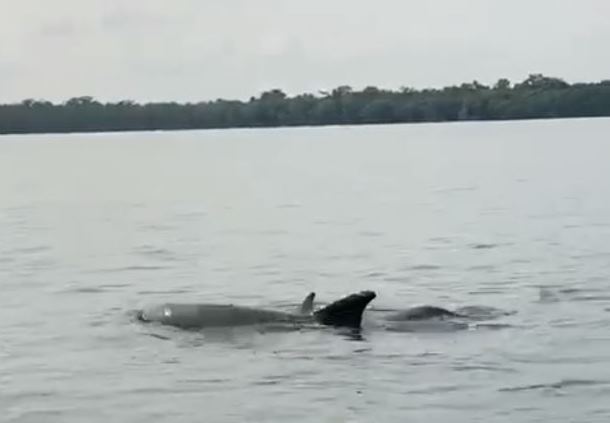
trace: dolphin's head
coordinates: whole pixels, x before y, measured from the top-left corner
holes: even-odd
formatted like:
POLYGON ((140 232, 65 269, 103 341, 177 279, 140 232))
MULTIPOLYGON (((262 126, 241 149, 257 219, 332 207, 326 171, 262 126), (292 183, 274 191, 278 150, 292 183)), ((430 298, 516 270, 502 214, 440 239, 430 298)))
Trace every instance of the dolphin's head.
POLYGON ((160 305, 150 306, 140 310, 136 311, 136 318, 141 321, 148 322, 162 322, 166 319, 172 317, 172 310, 168 305, 162 304, 160 305))

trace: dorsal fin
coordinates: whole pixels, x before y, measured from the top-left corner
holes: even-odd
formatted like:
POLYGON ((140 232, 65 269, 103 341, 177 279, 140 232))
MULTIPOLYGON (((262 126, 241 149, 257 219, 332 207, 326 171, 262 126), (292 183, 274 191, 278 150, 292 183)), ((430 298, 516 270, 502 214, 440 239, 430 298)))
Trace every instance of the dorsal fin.
POLYGON ((299 311, 300 314, 307 315, 311 314, 313 311, 314 304, 315 292, 311 292, 306 296, 301 305, 299 311))
POLYGON ((320 310, 316 311, 314 315, 317 321, 322 324, 332 326, 343 326, 353 328, 361 327, 362 315, 366 307, 376 296, 375 292, 371 291, 360 291, 362 292, 352 294, 334 302, 320 310))

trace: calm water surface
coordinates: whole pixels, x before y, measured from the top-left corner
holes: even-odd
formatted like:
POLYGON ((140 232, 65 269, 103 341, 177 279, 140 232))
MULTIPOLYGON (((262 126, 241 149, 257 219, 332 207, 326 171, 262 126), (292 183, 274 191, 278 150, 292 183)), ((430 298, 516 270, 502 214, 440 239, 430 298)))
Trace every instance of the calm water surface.
POLYGON ((13 422, 287 422, 609 422, 610 413, 610 119, 426 125, 0 137, 0 421, 13 422), (132 320, 130 310, 161 301, 230 302, 276 308, 293 308, 311 290, 324 302, 360 289, 374 289, 379 296, 367 311, 362 339, 356 340, 326 329, 280 334, 245 329, 209 334, 140 325, 132 320), (394 309, 430 303, 444 307, 489 306, 508 313, 459 331, 435 325, 390 332, 375 324, 376 309, 394 309))

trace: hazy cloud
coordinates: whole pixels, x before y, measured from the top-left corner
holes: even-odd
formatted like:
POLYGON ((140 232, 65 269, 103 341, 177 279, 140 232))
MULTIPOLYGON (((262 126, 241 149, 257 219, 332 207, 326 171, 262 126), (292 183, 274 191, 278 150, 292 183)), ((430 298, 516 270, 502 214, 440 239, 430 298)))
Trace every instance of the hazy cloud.
POLYGON ((517 0, 500 2, 485 0, 379 0, 375 2, 355 2, 351 0, 292 2, 281 0, 175 0, 53 0, 0 0, 0 101, 14 101, 29 97, 62 100, 71 96, 91 95, 104 100, 129 98, 139 100, 196 100, 218 98, 246 98, 265 89, 280 87, 291 93, 329 88, 343 84, 359 87, 374 85, 395 88, 404 85, 417 87, 446 85, 476 79, 489 84, 500 77, 523 79, 529 73, 540 72, 572 80, 598 80, 610 77, 610 57, 606 52, 606 40, 610 39, 610 2, 603 0, 517 0))

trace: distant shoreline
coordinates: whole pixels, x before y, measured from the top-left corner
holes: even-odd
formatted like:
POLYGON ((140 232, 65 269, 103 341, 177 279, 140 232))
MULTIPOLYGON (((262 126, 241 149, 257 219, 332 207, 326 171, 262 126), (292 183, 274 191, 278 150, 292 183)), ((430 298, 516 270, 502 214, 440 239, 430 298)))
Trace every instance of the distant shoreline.
POLYGON ((503 78, 491 87, 474 82, 445 88, 416 90, 409 88, 393 91, 370 87, 357 92, 345 85, 317 95, 303 94, 292 97, 277 89, 265 92, 247 101, 227 100, 182 104, 170 102, 141 104, 130 101, 103 104, 90 97, 77 97, 60 104, 36 100, 25 100, 21 103, 0 105, 0 135, 97 133, 221 129, 240 129, 345 126, 388 124, 529 120, 544 119, 610 117, 610 80, 593 83, 579 83, 569 84, 561 79, 534 74, 520 83, 514 84, 503 78))
POLYGON ((436 121, 401 122, 387 123, 332 124, 308 125, 261 126, 241 126, 212 128, 214 127, 198 128, 153 129, 102 130, 98 131, 93 130, 69 131, 43 132, 22 132, 0 133, 0 142, 3 136, 22 136, 45 135, 59 135, 118 134, 157 132, 159 133, 168 132, 210 131, 252 130, 279 129, 335 128, 348 127, 363 127, 409 125, 436 124, 488 123, 532 122, 569 120, 590 119, 597 119, 610 118, 610 114, 600 116, 551 117, 537 118, 503 119, 470 120, 436 121))

